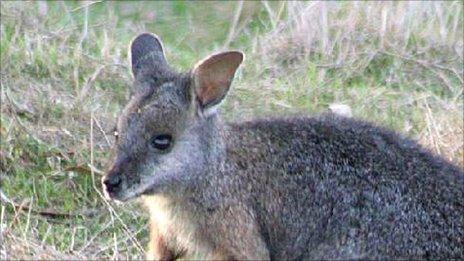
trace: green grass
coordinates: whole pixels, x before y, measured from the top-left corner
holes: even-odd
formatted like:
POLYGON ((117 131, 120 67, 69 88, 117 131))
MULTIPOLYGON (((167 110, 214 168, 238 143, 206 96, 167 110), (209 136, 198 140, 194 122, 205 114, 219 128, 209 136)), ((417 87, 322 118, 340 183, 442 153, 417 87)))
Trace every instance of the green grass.
POLYGON ((269 116, 298 114, 313 115, 327 111, 330 104, 337 103, 349 105, 355 117, 362 118, 393 129, 417 140, 436 153, 463 167, 462 39, 463 19, 461 2, 421 3, 414 10, 424 11, 422 23, 397 16, 406 3, 385 4, 387 16, 384 39, 379 36, 381 6, 373 3, 332 3, 325 9, 323 3, 290 3, 270 2, 268 10, 263 2, 244 2, 242 9, 237 2, 96 2, 88 5, 78 2, 23 3, 2 1, 0 52, 2 101, 0 123, 1 192, 17 204, 16 208, 2 198, 0 257, 5 258, 91 258, 141 258, 148 238, 147 215, 137 203, 109 206, 100 196, 99 172, 107 169, 112 141, 111 130, 118 114, 127 101, 132 78, 127 55, 128 46, 132 38, 142 31, 155 32, 163 40, 169 62, 181 71, 189 70, 196 62, 212 52, 227 49, 240 49, 246 53, 246 60, 236 77, 230 94, 222 107, 226 119, 235 121, 269 116), (296 18, 303 14, 316 25, 317 31, 296 18), (68 216, 51 218, 36 212, 50 211, 68 216), (325 12, 331 23, 324 24, 320 17, 325 12), (374 16, 365 15, 369 5, 374 16), (241 15, 234 26, 233 20, 236 13, 241 15), (303 36, 312 35, 311 41, 303 36))

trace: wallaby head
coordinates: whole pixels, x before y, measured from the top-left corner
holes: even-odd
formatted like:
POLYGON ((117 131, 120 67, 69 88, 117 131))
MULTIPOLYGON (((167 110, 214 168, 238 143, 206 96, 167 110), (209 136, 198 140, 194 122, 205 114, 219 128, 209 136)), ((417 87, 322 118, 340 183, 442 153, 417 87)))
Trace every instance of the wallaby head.
POLYGON ((144 194, 160 191, 179 182, 189 182, 194 179, 194 173, 199 173, 199 169, 208 159, 205 153, 211 153, 210 145, 205 142, 212 126, 210 118, 214 116, 213 108, 224 98, 229 89, 236 70, 243 60, 243 53, 235 51, 225 52, 212 55, 201 61, 189 73, 178 73, 170 67, 166 59, 162 44, 158 37, 152 34, 144 33, 135 38, 132 42, 130 50, 134 81, 131 98, 119 117, 115 134, 116 138, 114 161, 103 181, 104 193, 111 198, 122 201, 144 194))

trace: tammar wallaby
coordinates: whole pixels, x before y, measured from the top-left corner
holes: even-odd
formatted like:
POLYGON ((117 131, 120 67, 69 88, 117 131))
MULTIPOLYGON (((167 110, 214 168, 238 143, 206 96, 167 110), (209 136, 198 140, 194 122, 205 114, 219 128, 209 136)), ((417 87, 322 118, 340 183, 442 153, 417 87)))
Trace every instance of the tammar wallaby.
POLYGON ((227 124, 222 122, 215 108, 226 96, 237 68, 243 60, 242 52, 231 51, 214 54, 201 61, 188 73, 178 73, 168 65, 160 40, 153 34, 144 33, 134 39, 130 48, 133 74, 135 79, 131 99, 118 118, 114 161, 103 181, 105 193, 111 199, 124 201, 141 196, 150 212, 151 236, 147 258, 164 260, 177 258, 255 260, 386 258, 464 258, 464 170, 430 153, 415 142, 392 132, 365 122, 336 116, 301 117, 266 119, 227 124))

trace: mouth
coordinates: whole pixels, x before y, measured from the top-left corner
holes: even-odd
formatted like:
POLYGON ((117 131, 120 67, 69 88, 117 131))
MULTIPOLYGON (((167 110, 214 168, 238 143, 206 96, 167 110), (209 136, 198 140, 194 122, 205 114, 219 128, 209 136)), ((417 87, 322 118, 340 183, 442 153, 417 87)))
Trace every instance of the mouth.
POLYGON ((103 193, 106 200, 113 201, 117 203, 121 203, 126 202, 141 196, 144 195, 150 195, 156 193, 156 186, 154 185, 147 186, 137 190, 132 190, 128 189, 115 191, 108 191, 107 187, 103 184, 103 193))
POLYGON ((117 203, 122 203, 127 202, 140 196, 143 193, 132 192, 126 193, 122 191, 113 192, 109 192, 105 187, 103 190, 103 193, 106 200, 111 201, 113 201, 117 203))
POLYGON ((121 203, 127 200, 119 195, 119 193, 109 192, 107 188, 104 185, 103 190, 103 194, 105 199, 109 201, 113 201, 117 203, 121 203))

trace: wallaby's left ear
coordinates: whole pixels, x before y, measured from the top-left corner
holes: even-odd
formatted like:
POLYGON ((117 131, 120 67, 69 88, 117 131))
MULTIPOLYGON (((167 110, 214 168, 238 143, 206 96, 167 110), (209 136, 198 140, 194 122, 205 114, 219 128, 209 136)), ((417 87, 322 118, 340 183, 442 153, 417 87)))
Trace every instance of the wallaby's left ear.
POLYGON ((160 70, 168 66, 163 47, 162 43, 159 39, 155 34, 147 33, 142 33, 133 40, 131 44, 130 51, 132 66, 132 71, 135 77, 143 68, 150 68, 155 70, 159 69, 160 70))
POLYGON ((193 71, 194 91, 202 109, 206 109, 219 103, 224 98, 228 91, 238 66, 242 63, 244 56, 243 52, 233 51, 229 51, 212 55, 201 61, 194 67, 193 71))

